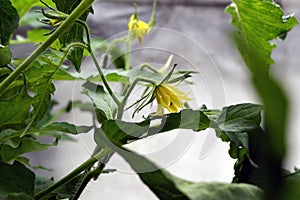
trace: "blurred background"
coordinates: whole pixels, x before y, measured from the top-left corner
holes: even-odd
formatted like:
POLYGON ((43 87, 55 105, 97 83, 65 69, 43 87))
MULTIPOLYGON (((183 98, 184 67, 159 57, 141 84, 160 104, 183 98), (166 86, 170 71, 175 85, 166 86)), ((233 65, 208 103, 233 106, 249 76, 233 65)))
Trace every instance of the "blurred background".
MULTIPOLYGON (((173 63, 178 62, 181 67, 199 72, 200 73, 191 79, 195 84, 186 88, 187 91, 192 91, 192 97, 197 100, 192 101, 193 107, 199 107, 204 103, 209 108, 220 108, 233 104, 250 102, 259 104, 259 100, 253 90, 250 80, 249 73, 231 39, 234 29, 230 24, 231 17, 223 11, 230 2, 226 0, 166 0, 158 1, 157 8, 156 28, 145 38, 143 44, 133 41, 132 52, 132 67, 142 62, 154 63, 159 66, 165 62, 170 54, 174 54, 173 63)), ((234 161, 228 155, 229 143, 224 143, 217 139, 213 131, 208 130, 196 133, 185 131, 180 131, 162 134, 130 145, 127 147, 144 155, 173 174, 185 179, 197 182, 208 181, 232 182, 234 161)), ((300 108, 299 104, 300 96, 298 89, 300 82, 299 54, 300 50, 300 29, 297 25, 288 35, 285 41, 276 41, 277 47, 273 52, 272 56, 275 62, 271 69, 281 81, 290 98, 291 112, 289 122, 288 146, 289 150, 284 166, 291 171, 295 167, 300 167, 300 137, 298 133, 300 126, 300 108)), ((117 169, 115 173, 101 175, 97 181, 92 181, 79 199, 111 199, 142 199, 157 199, 132 171, 127 163, 119 155, 114 155, 107 167, 117 169)), ((96 0, 93 6, 95 14, 89 16, 88 20, 91 30, 92 37, 114 38, 126 34, 128 19, 134 11, 133 3, 137 2, 139 18, 144 21, 148 21, 152 11, 152 0, 141 1, 119 0, 102 1, 96 0)), ((62 177, 89 158, 95 145, 92 133, 76 136, 77 142, 62 142, 59 146, 44 152, 32 154, 33 159, 32 164, 49 166, 54 171, 39 171, 43 175, 57 179, 62 177)), ((65 106, 70 99, 88 101, 88 99, 79 93, 82 82, 74 83, 65 83, 57 82, 57 91, 54 98, 59 101, 61 106, 65 106)), ((59 119, 69 121, 79 125, 92 124, 91 116, 76 109, 71 115, 64 115, 59 119)), ((294 13, 298 20, 300 15, 300 2, 296 0, 286 0, 280 2, 287 14, 294 13)), ((89 70, 92 66, 90 59, 86 58, 83 63, 82 70, 89 70)), ((25 51, 20 49, 14 56, 22 55, 25 51)), ((130 113, 124 117, 130 121, 130 113)), ((134 94, 131 99, 135 99, 134 94)))

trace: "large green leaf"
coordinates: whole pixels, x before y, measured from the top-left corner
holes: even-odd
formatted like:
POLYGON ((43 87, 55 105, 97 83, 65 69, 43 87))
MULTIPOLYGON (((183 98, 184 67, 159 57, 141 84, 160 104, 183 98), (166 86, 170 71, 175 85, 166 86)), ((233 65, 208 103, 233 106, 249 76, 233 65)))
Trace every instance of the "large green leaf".
POLYGON ((91 99, 97 109, 98 109, 99 115, 101 115, 101 119, 100 122, 107 119, 113 119, 117 106, 114 101, 109 94, 105 92, 103 86, 92 84, 94 83, 87 82, 82 86, 85 88, 83 92, 85 94, 91 99))
POLYGON ((227 107, 224 107, 221 112, 216 122, 221 130, 227 132, 246 132, 254 129, 260 126, 262 106, 248 103, 244 104, 240 104, 227 107))
POLYGON ((208 117, 201 111, 199 110, 185 109, 183 110, 182 110, 178 113, 174 113, 166 115, 164 115, 162 119, 160 124, 153 126, 149 129, 149 135, 153 135, 159 132, 171 131, 170 130, 181 128, 179 129, 190 129, 196 131, 200 131, 210 127, 214 127, 215 125, 213 121, 210 121, 208 117))
POLYGON ((17 11, 12 5, 10 1, 11 0, 0 0, 0 24, 0 44, 7 45, 8 45, 11 34, 18 28, 19 18, 17 11))
POLYGON ((222 196, 229 199, 247 198, 252 199, 262 192, 255 187, 246 185, 227 184, 215 183, 191 183, 184 181, 179 181, 176 184, 177 179, 160 170, 152 163, 146 159, 133 153, 122 147, 123 145, 148 136, 171 130, 180 128, 185 129, 191 129, 195 131, 199 131, 211 127, 222 133, 220 136, 223 140, 231 142, 231 150, 236 149, 236 156, 231 157, 238 158, 235 167, 235 177, 234 182, 246 182, 255 183, 257 176, 256 165, 250 158, 256 150, 257 139, 258 141, 256 130, 260 128, 260 113, 263 107, 253 104, 238 104, 238 105, 227 107, 217 114, 218 117, 216 121, 212 121, 203 113, 211 113, 202 108, 201 111, 187 109, 180 112, 165 115, 161 118, 150 118, 138 123, 126 122, 119 120, 108 120, 103 123, 101 129, 95 132, 95 137, 96 143, 100 146, 109 146, 127 160, 136 172, 140 173, 139 176, 151 189, 160 199, 189 199, 198 199, 203 196, 203 199, 216 199, 222 196), (215 186, 218 186, 222 189, 214 188, 215 192, 211 194, 205 194, 215 186), (228 132, 223 131, 222 128, 232 131, 228 132), (238 193, 237 197, 234 193, 238 193))
MULTIPOLYGON (((28 117, 29 115, 29 110, 33 100, 32 99, 26 92, 24 88, 20 88, 16 95, 10 98, 0 100, 1 115, 0 120, 0 127, 7 125, 19 124, 23 124, 28 117)), ((0 134, 0 138, 2 137, 0 134)))
POLYGON ((8 162, 21 155, 28 152, 40 151, 45 150, 52 146, 56 146, 60 137, 57 137, 57 138, 53 143, 49 144, 41 143, 31 138, 25 138, 27 137, 20 139, 19 143, 17 147, 13 147, 10 145, 6 144, 2 144, 2 146, 0 146, 0 152, 2 159, 4 162, 8 162))
POLYGON ((155 164, 143 157, 136 154, 132 152, 129 152, 124 149, 117 150, 117 151, 131 166, 138 174, 140 178, 155 194, 158 198, 163 200, 163 199, 167 200, 174 199, 187 200, 189 199, 187 195, 177 187, 170 176, 166 176, 166 172, 158 168, 155 164))
POLYGON ((112 142, 118 145, 121 145, 126 144, 131 141, 139 139, 148 131, 150 124, 150 120, 146 120, 138 123, 129 122, 125 122, 120 120, 108 120, 103 123, 101 127, 103 131, 112 142))
POLYGON ((220 138, 224 141, 230 142, 229 154, 233 159, 237 159, 234 167, 235 171, 235 175, 232 182, 242 182, 246 183, 259 184, 258 176, 257 171, 258 168, 257 163, 257 146, 260 139, 262 133, 260 127, 262 106, 254 104, 247 103, 245 104, 240 104, 227 107, 223 108, 221 112, 216 121, 218 125, 218 129, 215 130, 219 135, 220 138))
POLYGON ((266 199, 281 199, 284 193, 283 188, 283 179, 281 171, 283 159, 286 151, 285 140, 285 134, 288 106, 288 101, 285 93, 278 82, 269 74, 268 69, 273 62, 271 55, 272 50, 275 46, 269 41, 278 37, 284 38, 288 31, 297 24, 297 20, 292 15, 288 16, 283 16, 283 12, 280 7, 271 0, 254 0, 250 1, 240 0, 233 0, 234 3, 227 7, 227 11, 232 17, 232 24, 238 28, 236 39, 239 51, 248 67, 253 72, 253 83, 258 93, 262 100, 265 110, 265 131, 260 139, 258 164, 262 181, 262 185, 266 190, 266 199))
POLYGON ((153 163, 147 159, 120 146, 117 147, 111 144, 107 144, 123 157, 138 174, 140 178, 158 198, 164 200, 175 199, 186 200, 184 199, 201 200, 207 200, 226 199, 230 200, 235 199, 260 199, 262 195, 262 190, 254 186, 245 184, 212 183, 194 183, 189 181, 183 180, 173 176, 164 170, 160 168, 153 163))
POLYGON ((13 164, 7 164, 0 161, 0 199, 14 199, 12 200, 25 199, 23 200, 33 199, 34 187, 34 182, 35 176, 33 172, 32 172, 23 165, 18 162, 14 162, 13 164))
POLYGON ((259 70, 259 68, 267 68, 274 62, 270 57, 272 49, 276 46, 268 41, 281 36, 287 33, 291 28, 297 24, 297 20, 292 16, 283 16, 283 12, 279 6, 275 4, 272 0, 253 0, 249 1, 243 0, 233 0, 233 3, 228 6, 226 10, 232 17, 232 24, 238 28, 238 33, 235 38, 240 52, 242 56, 248 67, 252 70, 259 70))
MULTIPOLYGON (((81 25, 77 24, 74 24, 70 29, 70 30, 66 31, 59 39, 63 47, 65 47, 71 43, 78 42, 83 43, 84 41, 83 36, 83 32, 84 30, 81 25)), ((58 10, 63 12, 69 14, 78 6, 81 1, 82 0, 51 0, 55 3, 58 10)), ((71 51, 68 55, 68 59, 73 63, 77 71, 80 71, 80 68, 82 60, 83 54, 83 49, 81 48, 75 48, 71 50, 71 51)), ((93 12, 92 8, 90 8, 79 18, 84 21, 85 21, 87 17, 90 12, 93 12)))
MULTIPOLYGON (((189 109, 185 109, 178 113, 174 113, 165 115, 160 119, 157 125, 157 118, 153 120, 156 124, 150 127, 151 120, 147 119, 139 123, 127 122, 119 120, 108 120, 103 123, 101 128, 109 140, 118 145, 126 144, 132 141, 147 137, 153 135, 164 132, 179 128, 184 129, 191 129, 197 131, 203 130, 209 127, 211 122, 206 115, 205 115, 200 111, 193 110, 189 109)), ((98 139, 98 143, 100 142, 98 139)))

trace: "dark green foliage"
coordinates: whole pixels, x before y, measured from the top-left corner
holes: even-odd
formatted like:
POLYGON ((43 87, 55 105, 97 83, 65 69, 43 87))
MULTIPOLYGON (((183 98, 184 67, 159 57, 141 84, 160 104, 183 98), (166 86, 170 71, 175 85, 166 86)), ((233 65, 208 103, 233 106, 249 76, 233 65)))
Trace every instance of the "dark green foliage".
POLYGON ((29 114, 29 110, 33 101, 33 100, 27 93, 23 87, 20 88, 12 91, 14 92, 10 94, 5 96, 7 98, 1 99, 0 104, 1 112, 0 125, 0 129, 5 126, 11 125, 24 124, 25 120, 28 119, 29 114))
POLYGON ((34 182, 35 176, 33 172, 32 172, 23 165, 18 162, 14 162, 13 164, 7 164, 1 161, 0 162, 0 199, 15 199, 13 200, 23 199, 25 200, 34 198, 33 197, 34 191, 34 182))
POLYGON ((19 21, 19 17, 17 11, 12 5, 10 1, 11 0, 0 0, 0 24, 0 44, 4 45, 8 45, 11 35, 18 27, 19 21))

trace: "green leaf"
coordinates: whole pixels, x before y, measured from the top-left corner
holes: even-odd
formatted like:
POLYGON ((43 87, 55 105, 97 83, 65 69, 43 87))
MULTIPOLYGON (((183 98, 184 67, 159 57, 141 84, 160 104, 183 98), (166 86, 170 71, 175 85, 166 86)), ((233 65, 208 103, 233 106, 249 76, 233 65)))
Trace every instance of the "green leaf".
POLYGON ((4 45, 8 45, 10 38, 11 34, 18 28, 19 18, 17 11, 12 5, 10 1, 11 0, 1 0, 0 3, 1 4, 0 11, 1 15, 0 16, 0 44, 4 45))
POLYGON ((92 128, 92 126, 78 126, 65 122, 55 122, 43 128, 39 129, 35 129, 30 132, 37 132, 41 133, 48 132, 60 132, 69 133, 75 135, 82 133, 85 133, 91 130, 92 128))
POLYGON ((238 184, 216 183, 217 182, 209 183, 194 183, 189 181, 183 180, 173 176, 164 170, 160 168, 153 163, 147 159, 120 146, 117 147, 111 144, 109 144, 111 148, 115 150, 119 154, 123 157, 138 174, 140 178, 158 198, 162 200, 176 199, 185 200, 183 199, 202 200, 211 200, 222 199, 226 200, 239 199, 244 199, 248 200, 257 199, 261 199, 262 195, 262 190, 255 186, 244 184, 238 184))
POLYGON ((246 103, 248 104, 240 104, 227 107, 224 107, 216 121, 218 125, 217 133, 219 133, 219 129, 221 130, 221 134, 219 136, 222 140, 227 142, 230 141, 230 146, 229 153, 232 158, 237 160, 235 164, 235 173, 234 182, 249 182, 249 180, 244 178, 243 179, 239 178, 243 172, 244 173, 243 169, 246 165, 248 167, 247 172, 253 168, 257 168, 257 164, 251 159, 256 155, 251 152, 256 151, 257 139, 255 130, 259 129, 261 120, 261 116, 262 106, 254 104, 246 103), (251 139, 255 137, 256 139, 251 139))
POLYGON ((299 197, 300 193, 299 189, 300 185, 300 173, 299 169, 294 172, 286 175, 284 178, 284 182, 286 190, 286 194, 284 196, 285 199, 290 200, 297 199, 299 197))
POLYGON ((84 89, 83 92, 85 94, 91 99, 97 109, 99 109, 102 114, 104 119, 103 120, 109 119, 113 119, 115 111, 117 108, 117 106, 111 96, 105 92, 103 86, 92 84, 94 83, 87 82, 83 84, 84 89))
POLYGON ((45 150, 52 146, 56 146, 60 137, 57 137, 55 141, 51 144, 46 144, 38 142, 38 141, 31 138, 21 138, 20 141, 19 145, 15 148, 14 148, 7 144, 3 144, 1 147, 0 151, 2 159, 5 162, 9 162, 20 155, 21 155, 28 152, 40 151, 45 150))
POLYGON ((5 141, 7 139, 15 137, 21 134, 21 131, 17 131, 13 129, 5 129, 1 131, 0 134, 0 143, 4 143, 2 142, 5 141))
MULTIPOLYGON (((41 137, 48 136, 56 137, 61 134, 58 133, 65 133, 75 135, 82 133, 86 133, 92 129, 92 126, 76 126, 72 124, 65 122, 55 122, 48 125, 41 127, 35 127, 31 129, 27 132, 27 134, 31 134, 37 137, 41 137)), ((21 136, 23 132, 23 130, 5 129, 0 132, 0 142, 4 142, 5 140, 10 139, 17 138, 21 136)))
POLYGON ((31 90, 35 93, 34 98, 33 108, 32 115, 30 122, 27 126, 26 131, 25 129, 24 134, 33 126, 44 117, 44 116, 48 111, 50 107, 51 103, 51 94, 53 94, 55 90, 55 85, 51 82, 53 81, 53 77, 56 72, 55 67, 51 72, 42 74, 39 75, 39 81, 35 82, 36 83, 31 84, 31 90))
POLYGON ((242 0, 233 0, 233 3, 226 8, 226 12, 232 16, 232 24, 238 28, 238 32, 235 37, 238 47, 239 51, 250 70, 259 70, 259 68, 267 68, 274 62, 270 57, 272 49, 276 46, 270 43, 269 41, 287 33, 289 30, 297 24, 296 18, 291 15, 289 16, 283 16, 283 12, 280 7, 270 0, 269 1, 255 0, 248 1, 242 0))
POLYGON ((33 7, 38 1, 39 0, 29 0, 23 1, 15 0, 11 0, 11 1, 13 5, 16 9, 21 19, 29 10, 29 9, 33 7))
POLYGON ((160 125, 158 125, 151 127, 149 131, 150 135, 156 134, 158 132, 162 132, 169 131, 171 130, 180 128, 181 129, 191 129, 195 131, 200 131, 210 127, 210 126, 214 126, 212 121, 210 121, 208 117, 201 111, 197 110, 185 109, 177 113, 168 114, 163 117, 160 125))
MULTIPOLYGON (((252 134, 252 132, 260 127, 261 119, 262 106, 254 104, 247 103, 245 104, 239 104, 223 108, 216 121, 218 127, 216 130, 217 133, 220 133, 219 137, 224 141, 228 141, 232 142, 231 147, 229 151, 234 155, 236 151, 234 148, 240 148, 245 147, 249 153, 250 149, 249 148, 249 142, 250 138, 249 134, 252 134)), ((234 158, 238 158, 238 156, 232 156, 234 158)))
POLYGON ((43 42, 48 38, 43 35, 49 32, 49 30, 41 29, 33 29, 28 31, 27 32, 28 41, 34 43, 41 43, 43 42))
MULTIPOLYGON (((165 180, 164 176, 168 176, 164 172, 160 171, 155 173, 151 171, 158 169, 153 163, 149 163, 141 158, 135 158, 139 155, 132 155, 132 153, 122 147, 124 144, 156 134, 167 131, 179 128, 186 129, 191 129, 197 131, 203 130, 210 127, 220 131, 218 121, 225 130, 240 131, 249 131, 247 132, 228 132, 224 137, 225 141, 231 141, 231 150, 235 150, 235 156, 232 151, 231 156, 238 159, 235 165, 235 181, 248 181, 252 183, 256 181, 257 175, 257 171, 255 163, 249 158, 256 149, 257 140, 256 136, 253 132, 260 126, 260 114, 262 107, 258 105, 250 104, 240 104, 225 108, 220 112, 218 112, 218 118, 217 122, 210 121, 208 117, 203 112, 188 109, 183 110, 179 113, 174 113, 165 115, 161 118, 148 119, 138 123, 126 122, 119 120, 108 120, 103 123, 101 129, 95 132, 95 139, 97 144, 101 146, 109 145, 129 162, 136 172, 147 172, 143 174, 139 174, 142 180, 162 199, 176 199, 176 195, 172 196, 168 190, 174 190, 173 183, 170 185, 171 189, 166 186, 169 180, 165 180), (157 180, 163 179, 162 184, 157 180), (237 129, 239 122, 241 127, 237 129), (160 187, 166 187, 165 191, 160 187), (246 175, 247 172, 251 172, 246 175), (156 187, 161 184, 158 188, 156 187)), ((216 192, 221 196, 228 195, 228 199, 232 198, 235 199, 234 193, 240 190, 246 190, 242 197, 249 195, 252 198, 255 193, 251 196, 245 188, 233 185, 227 184, 232 189, 232 193, 228 194, 225 192, 228 188, 216 192)), ((207 196, 203 194, 199 195, 195 192, 196 197, 192 196, 188 193, 184 196, 179 195, 178 199, 190 197, 192 199, 196 199, 203 195, 207 198, 215 199, 215 195, 207 196)), ((205 188, 206 183, 202 183, 201 187, 205 188)), ((192 183, 196 186, 198 183, 192 183)), ((239 195, 235 198, 239 199, 239 195)))
POLYGON ((146 120, 139 123, 127 122, 126 122, 119 120, 108 120, 103 123, 101 128, 105 134, 109 139, 109 140, 118 145, 121 146, 121 145, 129 143, 129 141, 140 139, 140 137, 144 135, 148 130, 150 125, 150 120, 146 120))
MULTIPOLYGON (((28 0, 24 1, 16 0, 11 0, 11 1, 13 5, 16 9, 21 19, 32 7, 37 6, 45 6, 38 0, 28 0)), ((44 2, 46 2, 49 6, 51 2, 51 1, 52 0, 44 0, 44 2)))
MULTIPOLYGON (((105 76, 107 81, 112 82, 117 82, 125 84, 129 84, 131 83, 138 77, 146 78, 157 82, 158 83, 162 81, 164 77, 164 75, 159 73, 155 73, 151 71, 140 69, 133 69, 129 71, 125 71, 120 69, 104 69, 103 72, 105 76)), ((62 69, 59 69, 55 75, 53 80, 87 80, 93 82, 97 82, 102 81, 100 76, 99 76, 97 71, 83 71, 79 73, 74 73, 66 71, 62 69)), ((173 77, 178 78, 182 77, 182 74, 177 74, 173 77)), ((187 72, 185 73, 189 73, 191 72, 187 72)))
MULTIPOLYGON (((65 47, 72 43, 77 42, 83 43, 84 42, 83 37, 83 32, 84 30, 81 25, 77 24, 74 24, 71 28, 62 35, 60 36, 59 40, 61 43, 63 47, 65 47)), ((78 6, 81 1, 82 0, 51 0, 55 3, 58 10, 63 12, 69 14, 78 6)), ((81 48, 75 48, 71 50, 71 51, 68 55, 68 59, 72 62, 78 72, 80 70, 83 54, 83 49, 81 48)), ((87 17, 90 12, 93 13, 93 12, 92 8, 90 8, 79 18, 84 21, 85 21, 87 17)))
POLYGON ((0 120, 0 127, 7 125, 19 124, 23 124, 28 117, 29 115, 29 110, 33 100, 32 99, 26 92, 24 88, 20 88, 16 95, 11 98, 3 99, 0 100, 1 115, 0 120))
MULTIPOLYGON (((96 71, 92 71, 76 73, 66 72, 68 71, 61 70, 54 76, 55 80, 76 80, 76 79, 80 80, 97 81, 97 82, 102 81, 101 78, 96 71)), ((128 84, 130 83, 128 77, 120 74, 123 70, 118 70, 104 69, 103 71, 107 81, 112 82, 118 82, 126 84, 128 84)))
POLYGON ((142 69, 133 69, 135 70, 131 70, 127 71, 123 70, 118 74, 129 78, 129 80, 131 83, 138 77, 140 77, 156 81, 159 83, 160 82, 165 78, 165 75, 163 74, 151 71, 142 69))
POLYGON ((16 197, 22 197, 21 199, 27 200, 28 199, 33 199, 34 185, 35 174, 32 172, 23 165, 18 162, 14 162, 12 165, 4 163, 0 161, 0 172, 1 170, 0 177, 0 199, 19 199, 16 197), (8 198, 11 197, 13 198, 8 198), (27 198, 30 197, 32 198, 27 198))
POLYGON ((159 199, 163 200, 178 199, 183 200, 187 200, 189 199, 187 195, 182 191, 177 186, 173 181, 171 177, 167 175, 166 171, 159 169, 156 165, 145 158, 136 154, 132 152, 128 152, 123 149, 123 151, 118 150, 120 151, 118 153, 125 159, 138 174, 140 178, 159 199))
POLYGON ((39 192, 53 184, 54 182, 53 178, 46 178, 38 175, 35 177, 34 186, 34 192, 35 194, 39 192))
POLYGON ((5 66, 11 62, 12 53, 9 48, 10 47, 6 46, 0 45, 0 67, 1 69, 4 65, 5 66))
POLYGON ((50 171, 52 170, 43 166, 34 166, 30 164, 30 159, 26 157, 20 156, 19 156, 15 158, 15 161, 17 161, 29 168, 32 169, 37 170, 35 169, 44 170, 50 171))
POLYGON ((183 191, 190 199, 195 200, 217 200, 215 199, 230 200, 236 199, 251 200, 255 199, 257 200, 262 199, 263 191, 259 188, 255 186, 247 184, 234 184, 216 182, 206 183, 195 183, 176 178, 172 178, 181 191, 183 191))
POLYGON ((223 141, 230 142, 229 154, 232 158, 237 160, 234 166, 235 171, 235 175, 233 179, 233 183, 242 183, 260 184, 260 180, 258 176, 257 156, 258 152, 257 146, 263 132, 262 132, 260 127, 261 119, 262 106, 254 104, 246 103, 248 104, 240 104, 227 107, 223 108, 216 121, 216 123, 219 125, 215 132, 220 133, 219 136, 223 141))
POLYGON ((234 0, 232 4, 227 8, 227 12, 232 15, 232 24, 238 28, 236 39, 239 51, 248 67, 253 72, 253 84, 262 100, 265 110, 265 131, 260 139, 260 149, 258 163, 260 171, 261 184, 266 190, 266 199, 280 199, 284 192, 282 185, 283 179, 281 172, 283 157, 286 151, 285 140, 286 121, 288 117, 288 100, 285 93, 276 79, 269 75, 268 68, 273 62, 271 55, 272 50, 276 45, 270 44, 270 40, 277 38, 283 39, 289 30, 295 26, 298 22, 292 15, 288 16, 283 16, 283 12, 281 8, 271 0, 266 1, 258 0, 247 1, 239 0, 234 0))
POLYGON ((222 131, 229 132, 247 132, 252 130, 260 126, 262 106, 254 104, 247 103, 245 104, 240 104, 227 107, 224 107, 221 112, 217 120, 216 121, 219 127, 222 131))
MULTIPOLYGON (((173 113, 165 115, 161 118, 157 125, 157 118, 153 120, 156 124, 150 127, 151 120, 147 119, 139 123, 127 122, 119 120, 108 120, 103 123, 101 128, 109 140, 118 145, 126 144, 132 141, 147 137, 153 135, 164 132, 179 128, 184 129, 191 129, 197 131, 203 130, 209 127, 211 123, 207 116, 200 111, 196 111, 187 109, 177 113, 173 113)), ((95 142, 101 143, 101 138, 95 142)), ((97 138, 97 132, 95 137, 97 138)))

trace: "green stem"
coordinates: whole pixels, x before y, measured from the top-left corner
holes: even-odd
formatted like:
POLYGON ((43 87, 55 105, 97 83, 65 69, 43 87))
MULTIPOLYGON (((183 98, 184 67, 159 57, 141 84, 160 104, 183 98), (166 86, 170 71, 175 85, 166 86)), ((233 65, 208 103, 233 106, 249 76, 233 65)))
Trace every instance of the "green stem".
POLYGON ((82 0, 82 1, 70 15, 66 19, 49 37, 46 41, 42 44, 28 57, 18 66, 16 70, 9 75, 0 85, 0 96, 4 92, 13 81, 25 70, 29 67, 32 62, 50 46, 58 37, 62 35, 64 31, 68 29, 68 27, 72 25, 91 5, 94 1, 95 0, 82 0))
POLYGON ((77 200, 80 196, 84 189, 90 181, 92 178, 97 177, 101 174, 105 166, 105 164, 101 163, 100 166, 93 170, 87 173, 87 174, 83 179, 76 193, 71 199, 72 200, 77 200))
POLYGON ((66 183, 72 179, 86 169, 90 167, 95 163, 101 158, 111 153, 111 150, 109 149, 104 149, 83 163, 75 169, 70 173, 57 182, 41 191, 35 195, 35 200, 41 199, 43 197, 52 191, 56 189, 62 185, 66 183))
MULTIPOLYGON (((99 64, 95 55, 92 50, 90 50, 90 54, 97 69, 100 76, 102 80, 104 85, 108 92, 111 96, 117 105, 120 105, 120 101, 119 100, 115 95, 107 81, 103 72, 99 64)), ((107 64, 107 59, 108 59, 107 55, 105 55, 103 61, 103 66, 106 66, 107 64)))
POLYGON ((125 69, 126 71, 130 69, 130 43, 131 45, 129 34, 127 37, 126 44, 126 48, 125 63, 125 69))
POLYGON ((69 199, 73 200, 77 200, 80 196, 84 189, 90 181, 92 179, 96 180, 101 174, 107 163, 113 154, 115 152, 109 152, 104 158, 100 160, 98 166, 94 169, 88 172, 83 179, 80 184, 80 185, 75 194, 72 198, 69 199))
POLYGON ((90 35, 90 31, 87 24, 83 21, 79 19, 77 19, 76 22, 82 26, 85 30, 86 31, 87 45, 88 45, 87 48, 88 51, 91 51, 91 42, 90 35))
POLYGON ((116 39, 109 43, 109 44, 105 52, 105 54, 109 54, 112 49, 115 45, 115 44, 119 42, 126 43, 127 41, 127 36, 124 36, 124 37, 116 39))
POLYGON ((141 65, 141 69, 147 68, 152 71, 156 73, 162 73, 160 72, 154 67, 150 64, 148 63, 144 63, 141 65))

